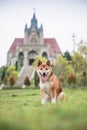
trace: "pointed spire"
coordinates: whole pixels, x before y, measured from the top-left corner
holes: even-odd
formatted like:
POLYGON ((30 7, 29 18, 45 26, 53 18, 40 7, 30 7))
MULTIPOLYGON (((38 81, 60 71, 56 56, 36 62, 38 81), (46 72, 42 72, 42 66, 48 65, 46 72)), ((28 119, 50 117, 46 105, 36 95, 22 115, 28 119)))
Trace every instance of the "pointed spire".
POLYGON ((33 26, 37 27, 37 20, 35 15, 35 11, 33 14, 33 18, 31 20, 31 26, 33 26))
POLYGON ((33 8, 34 12, 33 13, 33 19, 36 19, 35 10, 35 8, 33 8))
POLYGON ((36 19, 35 13, 34 11, 33 18, 34 19, 36 19))
POLYGON ((34 14, 36 9, 37 8, 33 8, 34 14))
POLYGON ((40 28, 42 32, 43 30, 43 25, 41 23, 41 27, 40 28))
POLYGON ((25 29, 23 30, 27 31, 27 24, 25 24, 25 29))

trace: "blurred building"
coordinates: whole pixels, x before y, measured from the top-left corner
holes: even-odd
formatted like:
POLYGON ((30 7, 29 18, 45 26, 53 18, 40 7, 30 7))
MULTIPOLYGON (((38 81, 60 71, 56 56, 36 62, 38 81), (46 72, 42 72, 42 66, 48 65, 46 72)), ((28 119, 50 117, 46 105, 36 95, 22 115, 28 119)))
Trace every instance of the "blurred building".
POLYGON ((24 32, 24 38, 15 38, 7 54, 7 65, 13 65, 17 63, 20 65, 32 65, 33 61, 34 63, 35 56, 40 55, 44 57, 45 57, 50 60, 52 64, 54 63, 57 57, 57 56, 61 54, 61 50, 55 38, 44 38, 44 33, 42 24, 39 28, 38 25, 38 21, 37 21, 35 13, 34 13, 32 18, 31 21, 30 27, 27 26, 27 24, 25 25, 24 32))

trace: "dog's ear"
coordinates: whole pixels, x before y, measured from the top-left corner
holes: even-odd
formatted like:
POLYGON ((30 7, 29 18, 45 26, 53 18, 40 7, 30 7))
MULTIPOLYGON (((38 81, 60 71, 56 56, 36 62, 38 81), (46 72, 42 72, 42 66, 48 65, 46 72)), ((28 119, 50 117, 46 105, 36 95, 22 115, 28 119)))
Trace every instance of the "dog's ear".
POLYGON ((50 60, 49 60, 45 63, 49 66, 52 66, 50 64, 50 60))
POLYGON ((39 67, 42 63, 39 59, 37 67, 38 65, 39 67))

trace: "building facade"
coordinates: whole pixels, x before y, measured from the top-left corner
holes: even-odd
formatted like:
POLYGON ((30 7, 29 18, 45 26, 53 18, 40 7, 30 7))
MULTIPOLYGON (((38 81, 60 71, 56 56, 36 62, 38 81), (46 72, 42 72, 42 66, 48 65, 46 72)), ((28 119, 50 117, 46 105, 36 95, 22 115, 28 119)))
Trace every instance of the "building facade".
POLYGON ((7 66, 16 64, 16 61, 19 65, 23 65, 23 66, 27 64, 28 65, 32 65, 33 61, 34 63, 35 56, 39 55, 45 57, 50 60, 52 64, 54 63, 57 57, 57 56, 61 54, 61 50, 55 38, 44 38, 43 26, 38 27, 38 21, 37 21, 35 13, 34 13, 32 18, 31 21, 30 27, 27 26, 27 24, 25 25, 24 34, 24 38, 15 38, 7 54, 7 66))

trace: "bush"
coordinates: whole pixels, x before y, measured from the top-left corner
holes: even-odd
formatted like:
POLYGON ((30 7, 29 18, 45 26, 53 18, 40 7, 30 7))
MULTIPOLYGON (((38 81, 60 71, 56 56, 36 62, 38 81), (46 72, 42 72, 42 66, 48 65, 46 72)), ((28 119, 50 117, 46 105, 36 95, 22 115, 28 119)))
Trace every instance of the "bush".
POLYGON ((60 83, 61 81, 63 84, 64 80, 64 77, 61 73, 59 76, 60 83))
POLYGON ((8 83, 8 76, 6 75, 4 79, 4 84, 7 85, 8 83))
POLYGON ((0 80, 0 86, 2 83, 1 78, 0 80))
POLYGON ((17 80, 18 76, 18 72, 14 70, 15 71, 11 71, 10 74, 11 75, 13 75, 17 80))
POLYGON ((86 86, 87 84, 87 73, 84 71, 81 77, 81 85, 86 86))
POLYGON ((6 70, 7 68, 5 66, 3 67, 2 68, 1 80, 2 82, 4 79, 6 74, 6 70))
POLYGON ((30 86, 30 81, 28 76, 26 76, 24 81, 24 85, 28 86, 29 84, 30 86))
POLYGON ((72 74, 69 74, 67 81, 70 85, 74 85, 76 82, 76 78, 75 74, 71 73, 72 74))
POLYGON ((14 66, 13 66, 9 66, 7 69, 7 74, 10 74, 13 70, 14 72, 16 67, 14 66))
POLYGON ((66 76, 67 78, 67 74, 68 76, 70 73, 74 73, 74 70, 72 65, 70 61, 67 61, 67 59, 61 56, 59 56, 55 63, 55 67, 54 65, 53 70, 57 77, 59 77, 60 74, 63 74, 65 78, 66 76))
POLYGON ((36 70, 35 72, 34 79, 34 83, 36 87, 39 85, 39 75, 38 77, 36 70))
POLYGON ((16 82, 16 81, 14 77, 12 75, 9 79, 9 83, 12 87, 16 82))
POLYGON ((37 66, 39 60, 45 63, 47 60, 46 58, 39 55, 40 56, 36 56, 34 61, 32 65, 35 66, 37 66))

